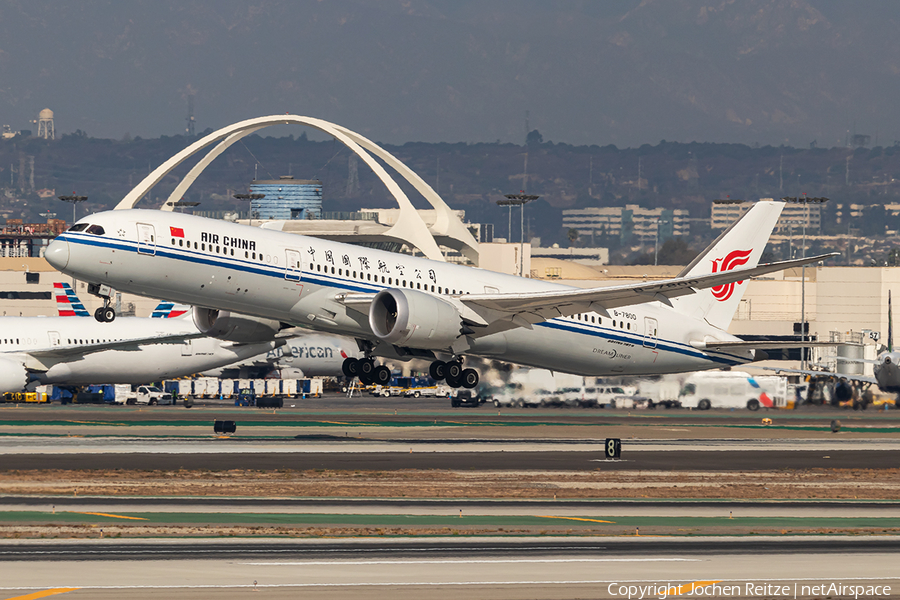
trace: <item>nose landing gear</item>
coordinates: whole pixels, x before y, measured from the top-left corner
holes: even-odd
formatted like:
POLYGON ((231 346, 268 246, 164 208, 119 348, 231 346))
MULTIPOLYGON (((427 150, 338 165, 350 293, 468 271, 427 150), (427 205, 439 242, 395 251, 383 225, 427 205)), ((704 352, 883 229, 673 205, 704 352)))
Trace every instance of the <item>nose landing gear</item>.
POLYGON ((115 310, 109 306, 105 306, 97 309, 94 313, 94 317, 97 321, 102 323, 107 322, 113 322, 116 316, 115 310))
POLYGON ((87 290, 89 294, 103 298, 103 306, 97 309, 94 313, 94 318, 99 322, 111 322, 115 320, 116 314, 115 310, 110 306, 113 289, 106 285, 98 284, 89 284, 87 290))

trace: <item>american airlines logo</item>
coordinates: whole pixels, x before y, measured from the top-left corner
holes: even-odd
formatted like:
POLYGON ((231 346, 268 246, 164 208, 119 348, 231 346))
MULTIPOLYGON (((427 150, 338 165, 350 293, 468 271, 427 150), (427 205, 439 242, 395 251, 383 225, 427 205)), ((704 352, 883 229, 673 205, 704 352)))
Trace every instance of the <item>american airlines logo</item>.
MULTIPOLYGON (((736 250, 728 253, 724 259, 714 259, 712 262, 712 273, 724 272, 732 270, 747 263, 752 250, 736 250)), ((733 294, 735 286, 743 283, 743 280, 737 282, 733 282, 717 286, 711 288, 711 292, 716 299, 721 302, 727 301, 733 294)))

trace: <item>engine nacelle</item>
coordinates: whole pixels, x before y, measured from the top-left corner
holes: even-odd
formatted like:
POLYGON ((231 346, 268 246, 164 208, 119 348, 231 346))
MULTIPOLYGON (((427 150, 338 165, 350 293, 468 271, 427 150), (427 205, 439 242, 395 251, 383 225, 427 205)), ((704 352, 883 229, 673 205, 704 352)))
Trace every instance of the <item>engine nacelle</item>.
POLYGON ((5 358, 0 358, 0 393, 13 392, 22 392, 28 382, 28 375, 23 363, 5 358))
POLYGON ((393 288, 383 290, 377 294, 371 304, 369 314, 369 323, 374 335, 388 343, 411 348, 442 350, 450 347, 461 334, 462 319, 457 309, 451 304, 437 297, 417 291, 393 288))
POLYGON ((832 400, 835 404, 848 401, 853 398, 854 391, 852 386, 849 382, 839 380, 835 382, 833 389, 832 400))
POLYGON ((205 308, 194 307, 192 316, 195 326, 203 333, 208 336, 223 340, 242 343, 250 343, 272 341, 282 326, 279 321, 205 308))

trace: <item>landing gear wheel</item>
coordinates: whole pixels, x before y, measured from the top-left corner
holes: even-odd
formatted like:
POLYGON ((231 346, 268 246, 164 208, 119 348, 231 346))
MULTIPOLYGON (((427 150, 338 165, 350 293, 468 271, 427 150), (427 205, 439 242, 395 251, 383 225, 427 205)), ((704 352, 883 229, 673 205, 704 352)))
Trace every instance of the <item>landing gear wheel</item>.
POLYGON ((461 385, 461 378, 458 376, 452 376, 449 371, 445 379, 445 383, 452 388, 459 388, 461 385))
POLYGON ((449 380, 451 377, 455 380, 460 380, 463 369, 461 362, 454 360, 446 363, 446 368, 445 377, 449 380))
POLYGON ((356 358, 348 357, 343 361, 342 366, 342 371, 345 376, 349 378, 357 377, 359 368, 359 362, 356 358))
POLYGON ((100 307, 95 310, 94 315, 95 320, 99 322, 105 322, 105 318, 104 309, 103 307, 100 307))
POLYGON ((359 380, 364 386, 372 385, 374 382, 373 374, 369 373, 360 372, 358 375, 359 380))
POLYGON ((358 375, 360 376, 364 375, 372 377, 376 367, 372 359, 363 359, 359 361, 358 375))
POLYGON ((479 375, 474 369, 468 368, 462 371, 460 380, 463 388, 470 389, 475 388, 479 382, 479 375))
POLYGON ((432 379, 436 381, 440 381, 446 378, 446 363, 439 360, 437 360, 432 362, 429 368, 429 374, 432 379))
POLYGON ((114 309, 110 307, 103 308, 103 322, 112 322, 116 319, 116 314, 114 309))
POLYGON ((374 380, 374 383, 381 385, 385 385, 389 383, 391 379, 391 371, 387 366, 381 365, 382 366, 375 367, 372 373, 372 376, 374 380))

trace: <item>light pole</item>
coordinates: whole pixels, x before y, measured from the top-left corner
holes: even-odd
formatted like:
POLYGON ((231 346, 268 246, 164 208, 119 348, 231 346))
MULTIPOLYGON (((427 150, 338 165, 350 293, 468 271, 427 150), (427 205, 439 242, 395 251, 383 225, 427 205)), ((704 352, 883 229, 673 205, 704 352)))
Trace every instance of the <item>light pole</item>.
POLYGON ((523 276, 524 262, 524 205, 529 202, 537 199, 541 196, 522 193, 516 194, 509 194, 505 195, 505 200, 499 200, 495 202, 500 206, 509 206, 511 216, 511 207, 518 204, 521 208, 520 244, 520 254, 519 277, 523 276))
POLYGON ((72 224, 76 223, 76 209, 77 203, 86 201, 88 198, 88 196, 83 196, 75 195, 73 191, 73 195, 58 196, 58 199, 62 201, 72 203, 73 207, 73 217, 72 224))
MULTIPOLYGON (((807 198, 804 193, 801 197, 786 197, 780 198, 785 202, 804 205, 804 214, 802 222, 802 258, 805 259, 806 247, 806 230, 810 215, 809 204, 823 204, 828 201, 828 198, 820 197, 807 198)), ((805 283, 806 279, 805 274, 806 265, 803 263, 801 271, 801 341, 806 342, 807 338, 805 312, 805 283)), ((806 369, 807 359, 806 361, 807 350, 805 347, 801 349, 801 369, 806 369)))
POLYGON ((247 200, 251 201, 251 206, 249 224, 251 227, 254 214, 252 203, 255 200, 259 200, 265 197, 265 194, 257 193, 249 193, 245 194, 234 194, 233 197, 239 200, 247 200))
POLYGON ((187 201, 181 200, 182 201, 169 202, 165 203, 169 206, 172 206, 176 208, 180 208, 183 214, 184 207, 194 207, 199 206, 200 202, 187 201))

